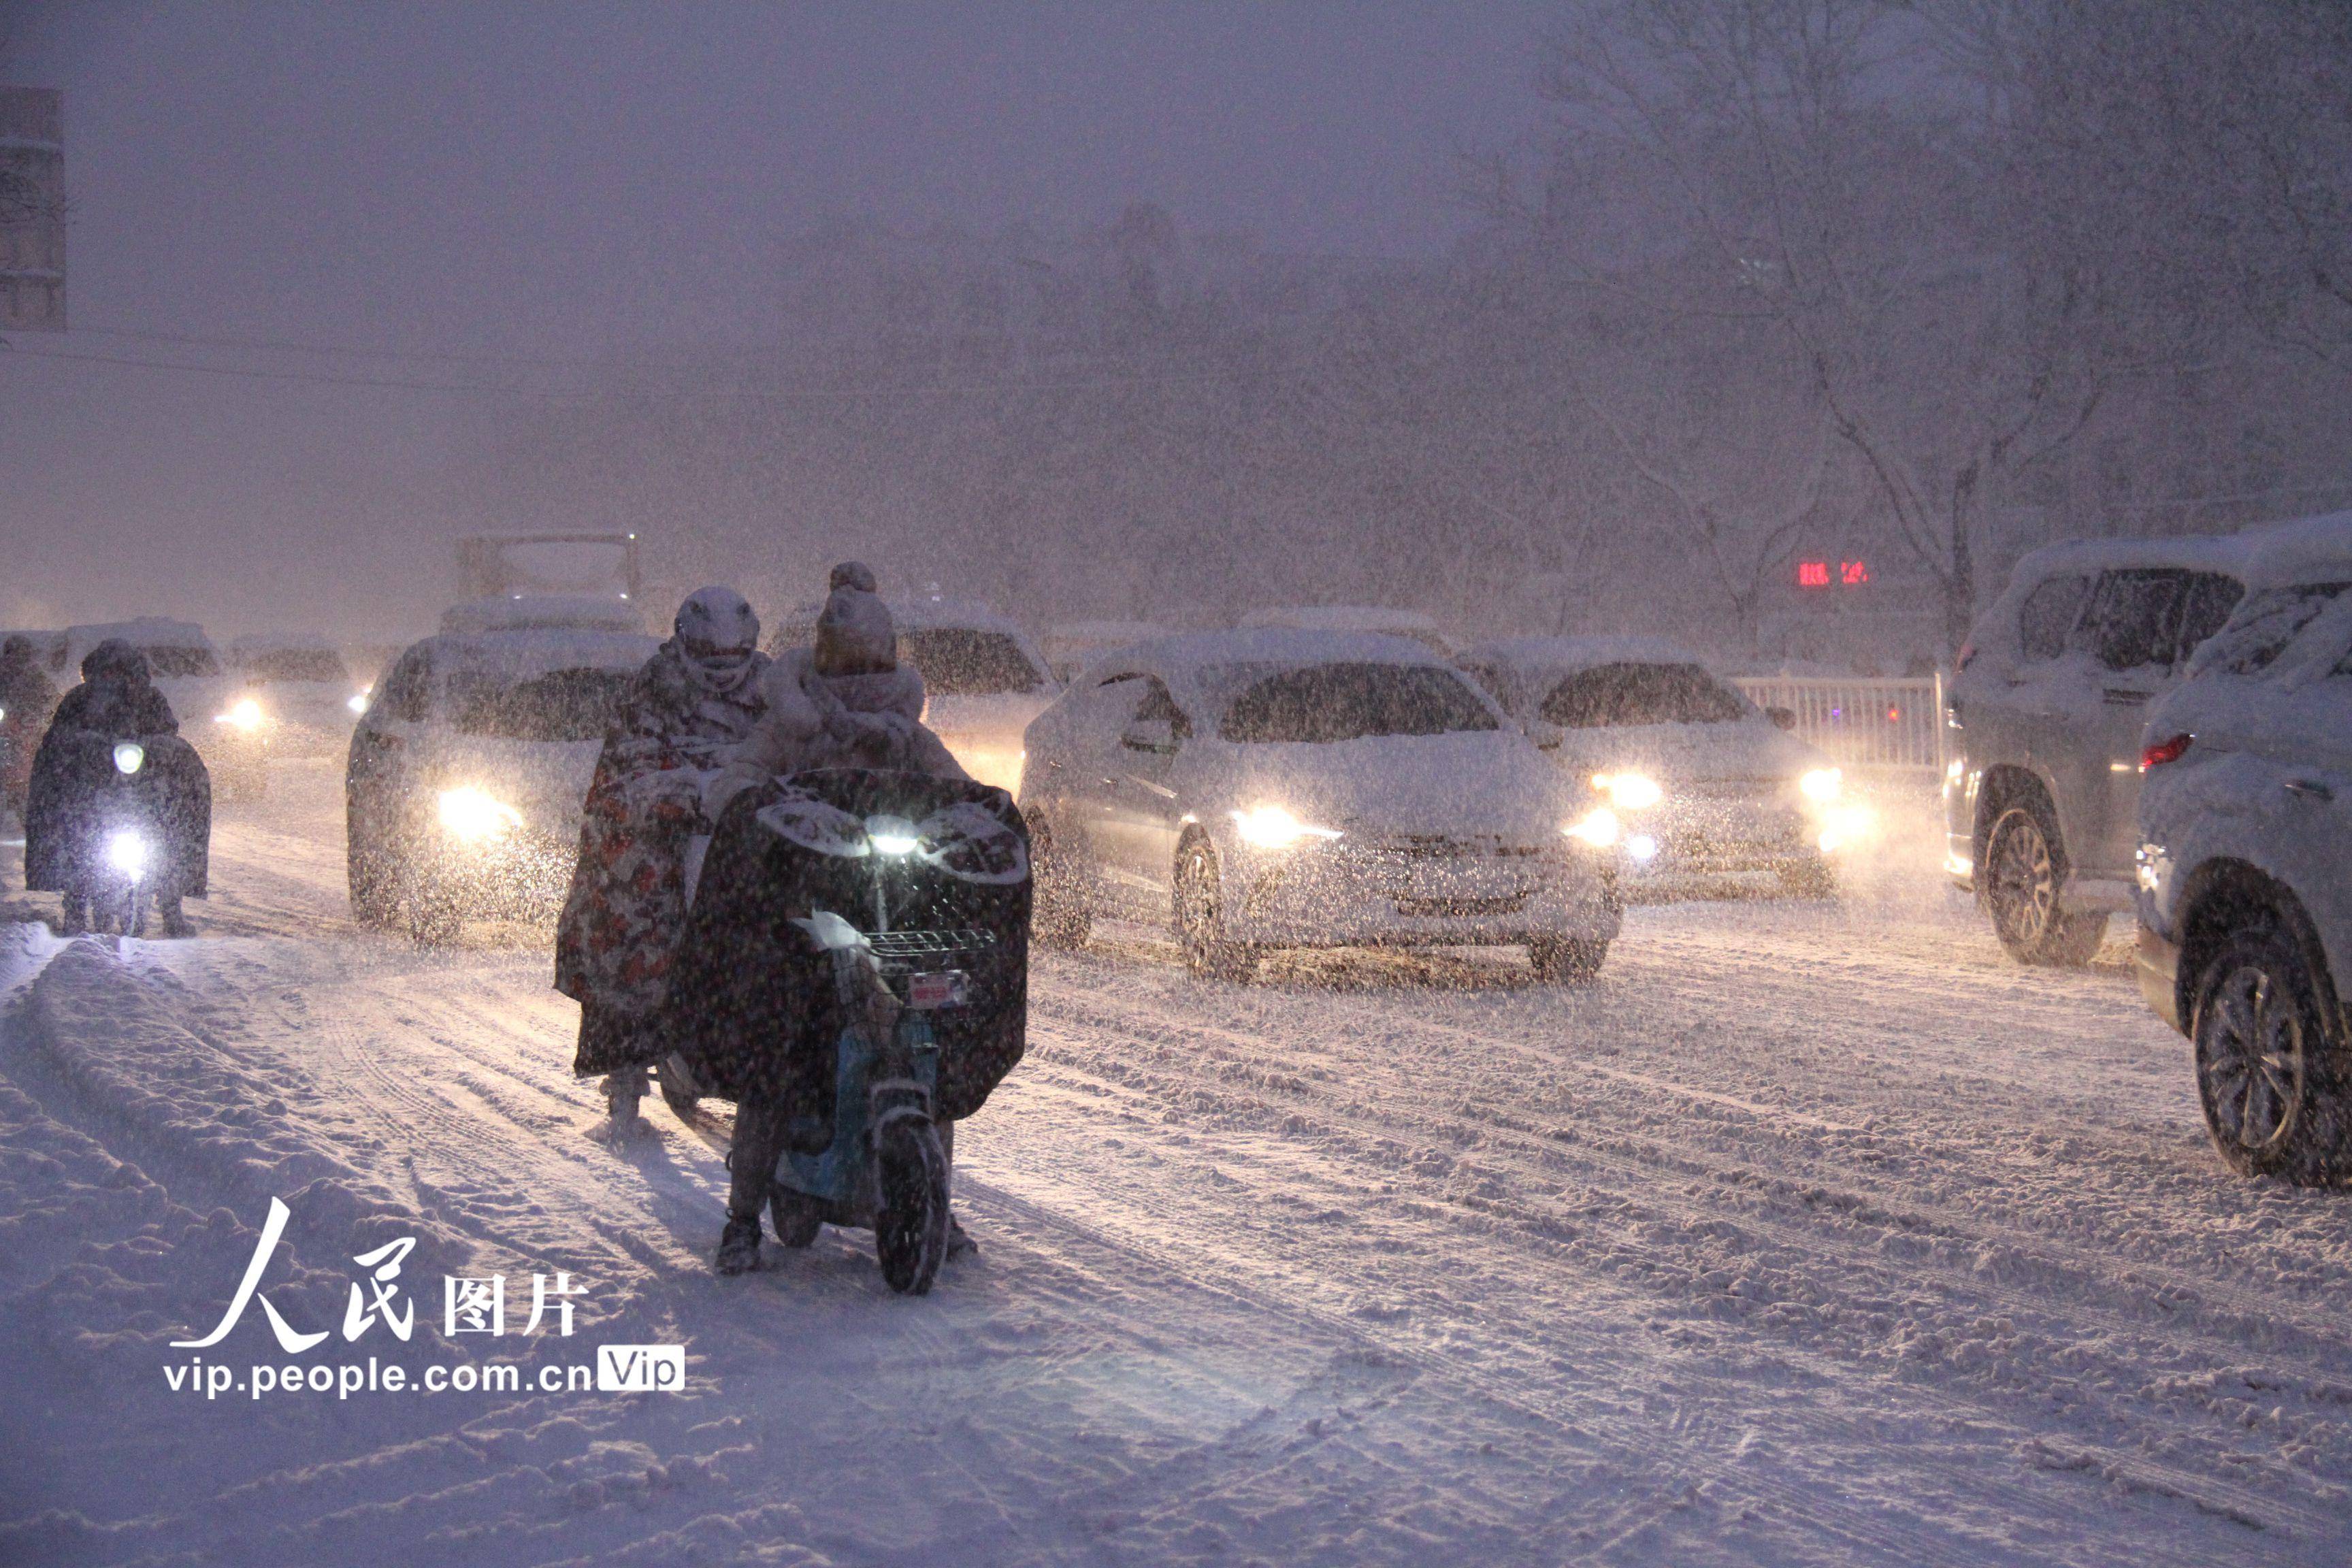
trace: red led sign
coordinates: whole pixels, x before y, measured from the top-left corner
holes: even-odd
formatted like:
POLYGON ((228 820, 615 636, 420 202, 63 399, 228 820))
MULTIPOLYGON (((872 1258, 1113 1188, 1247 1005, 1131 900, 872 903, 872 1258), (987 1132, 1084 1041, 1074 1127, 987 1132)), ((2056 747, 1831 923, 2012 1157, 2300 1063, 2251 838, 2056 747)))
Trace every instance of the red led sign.
POLYGON ((1808 561, 1799 563, 1797 572, 1798 585, 1806 588, 1828 587, 1831 584, 1829 563, 1823 561, 1808 561))

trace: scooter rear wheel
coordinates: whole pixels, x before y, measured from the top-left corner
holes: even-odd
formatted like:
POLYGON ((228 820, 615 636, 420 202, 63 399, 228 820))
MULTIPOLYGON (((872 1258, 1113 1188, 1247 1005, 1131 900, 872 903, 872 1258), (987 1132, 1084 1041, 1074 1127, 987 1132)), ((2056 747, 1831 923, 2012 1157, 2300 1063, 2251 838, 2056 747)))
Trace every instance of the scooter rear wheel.
POLYGON ((891 1118, 877 1131, 876 1149, 879 1191, 875 1224, 877 1255, 885 1279, 894 1291, 920 1295, 929 1291, 946 1253, 950 1224, 947 1161, 929 1120, 912 1115, 891 1118))

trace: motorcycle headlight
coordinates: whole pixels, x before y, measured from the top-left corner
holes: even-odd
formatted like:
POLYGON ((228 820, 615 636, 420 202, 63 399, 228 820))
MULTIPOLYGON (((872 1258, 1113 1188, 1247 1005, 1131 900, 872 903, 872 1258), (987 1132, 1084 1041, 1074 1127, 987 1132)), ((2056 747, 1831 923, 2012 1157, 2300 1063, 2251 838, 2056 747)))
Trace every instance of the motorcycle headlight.
POLYGON ((226 710, 215 716, 215 722, 227 724, 247 733, 257 731, 267 721, 267 714, 257 700, 247 697, 236 702, 226 710))
POLYGON ((1256 847, 1276 849, 1289 847, 1306 837, 1331 841, 1343 837, 1339 831, 1303 823, 1292 813, 1278 805, 1265 805, 1232 813, 1238 837, 1245 843, 1256 847))
POLYGON ((877 855, 895 857, 911 854, 920 846, 920 835, 915 825, 903 817, 887 815, 878 815, 866 820, 866 827, 869 847, 877 855))
POLYGON ((520 812, 478 787, 468 785, 441 792, 438 797, 438 817, 443 829, 462 842, 476 843, 501 839, 522 825, 520 812))
POLYGON ((1612 805, 1621 810, 1637 811, 1657 805, 1664 797, 1663 788, 1656 781, 1641 773, 1628 772, 1596 773, 1591 780, 1593 788, 1608 796, 1612 805))
POLYGON ((1608 848, 1618 841, 1622 826, 1614 812, 1606 807, 1597 807, 1578 821, 1563 828, 1563 834, 1596 848, 1608 848))
POLYGON ((1799 780, 1800 790, 1807 799, 1817 804, 1826 804, 1836 801, 1842 796, 1843 785, 1842 770, 1833 767, 1811 770, 1803 773, 1799 780))
POLYGON ((116 742, 112 750, 112 762, 118 772, 126 776, 137 773, 144 764, 145 753, 143 746, 134 742, 116 742))
POLYGON ((142 874, 149 858, 148 847, 142 837, 133 831, 125 830, 117 832, 110 837, 106 847, 106 860, 110 867, 127 877, 137 878, 142 874))

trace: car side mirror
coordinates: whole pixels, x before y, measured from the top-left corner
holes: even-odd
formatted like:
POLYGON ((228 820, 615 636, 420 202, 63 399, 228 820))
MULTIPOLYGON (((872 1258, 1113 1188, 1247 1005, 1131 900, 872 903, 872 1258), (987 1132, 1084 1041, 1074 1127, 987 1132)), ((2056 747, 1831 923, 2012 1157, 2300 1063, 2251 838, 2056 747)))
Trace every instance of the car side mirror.
POLYGON ((1174 755, 1180 749, 1172 721, 1159 719, 1139 719, 1129 722, 1121 734, 1121 744, 1129 750, 1160 755, 1174 755))
POLYGON ((1765 709, 1766 715, 1778 729, 1786 731, 1794 730, 1797 723, 1797 716, 1794 710, 1783 706, 1771 706, 1765 709))
POLYGON ((1566 731, 1560 726, 1543 720, 1534 720, 1527 725, 1528 736, 1540 750, 1553 750, 1562 745, 1566 738, 1566 731))

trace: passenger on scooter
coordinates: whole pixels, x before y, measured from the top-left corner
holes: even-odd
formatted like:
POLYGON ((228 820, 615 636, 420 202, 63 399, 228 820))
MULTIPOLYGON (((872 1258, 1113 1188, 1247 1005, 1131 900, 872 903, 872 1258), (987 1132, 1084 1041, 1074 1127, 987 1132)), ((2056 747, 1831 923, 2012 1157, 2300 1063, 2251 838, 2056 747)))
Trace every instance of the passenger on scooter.
POLYGON ((34 752, 58 702, 58 692, 40 667, 37 649, 28 636, 11 634, 0 647, 0 815, 23 822, 34 752))
POLYGON ((760 624, 749 603, 730 588, 713 586, 688 595, 675 616, 674 631, 634 679, 604 741, 588 795, 575 870, 558 929, 555 987, 582 1003, 582 1022, 573 1070, 580 1077, 603 1074, 614 1132, 625 1135, 640 1131, 639 1101, 648 1086, 647 1066, 661 1054, 656 1021, 688 899, 688 850, 698 830, 708 833, 702 798, 729 753, 751 733, 764 707, 762 677, 771 661, 757 649, 760 624))
POLYGON ((26 809, 26 880, 28 890, 57 890, 63 895, 63 927, 69 934, 89 929, 89 894, 99 855, 97 809, 100 792, 115 784, 123 761, 136 754, 135 770, 151 781, 144 796, 162 843, 147 885, 166 937, 191 935, 181 900, 205 892, 210 808, 208 775, 194 750, 182 739, 169 702, 154 686, 146 656, 123 639, 107 639, 81 661, 82 680, 59 701, 34 760, 26 809))
MULTIPOLYGON (((920 722, 925 691, 919 671, 898 664, 894 617, 877 595, 874 573, 859 562, 835 566, 813 647, 781 653, 763 679, 766 711, 710 791, 709 811, 714 822, 736 794, 765 780, 824 768, 856 767, 917 773, 959 780, 969 778, 939 738, 920 722)), ((731 1176, 727 1222, 715 1261, 719 1273, 736 1274, 759 1267, 761 1215, 776 1164, 785 1147, 784 1114, 781 1106, 755 1099, 739 1104, 730 1163, 731 1176)), ((877 984, 873 1006, 888 1015, 897 1004, 877 984)), ((941 1121, 938 1133, 951 1161, 953 1124, 941 1121)), ((958 1226, 954 1244, 967 1245, 958 1226)))

